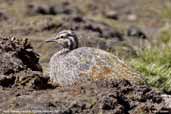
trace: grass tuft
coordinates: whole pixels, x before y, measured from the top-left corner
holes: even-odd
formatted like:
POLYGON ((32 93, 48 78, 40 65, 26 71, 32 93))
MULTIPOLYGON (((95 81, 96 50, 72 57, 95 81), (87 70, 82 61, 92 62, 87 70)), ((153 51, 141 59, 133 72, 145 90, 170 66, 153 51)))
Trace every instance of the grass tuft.
POLYGON ((171 19, 171 3, 168 3, 165 5, 165 7, 162 11, 161 13, 163 14, 161 15, 163 18, 164 19, 171 19))
POLYGON ((137 70, 143 74, 148 84, 159 89, 160 90, 167 93, 171 93, 171 30, 169 26, 167 29, 163 29, 161 30, 159 39, 156 39, 156 42, 151 43, 149 47, 147 48, 139 50, 138 55, 130 60, 130 62, 137 70))

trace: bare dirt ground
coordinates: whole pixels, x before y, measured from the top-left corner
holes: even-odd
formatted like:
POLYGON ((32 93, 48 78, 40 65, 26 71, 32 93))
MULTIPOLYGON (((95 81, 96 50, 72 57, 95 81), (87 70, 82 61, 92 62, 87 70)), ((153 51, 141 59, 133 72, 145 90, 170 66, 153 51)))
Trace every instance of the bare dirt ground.
POLYGON ((70 88, 66 88, 54 87, 48 80, 48 62, 51 55, 59 49, 59 46, 46 44, 44 42, 47 38, 52 37, 59 31, 65 29, 74 29, 79 36, 80 46, 87 46, 99 48, 114 53, 122 58, 126 58, 135 54, 135 49, 138 47, 142 47, 145 45, 140 45, 156 37, 159 29, 167 23, 162 17, 162 11, 165 10, 165 5, 170 2, 167 0, 118 0, 67 0, 4 0, 0 0, 0 35, 1 33, 0 42, 0 111, 9 110, 39 110, 56 111, 57 114, 88 114, 136 114, 145 113, 150 114, 159 113, 165 107, 164 102, 159 93, 144 85, 136 85, 124 80, 101 81, 83 84, 79 87, 74 86, 70 88), (25 38, 27 38, 33 43, 31 44, 25 38), (21 40, 16 40, 13 36, 20 39, 21 40))

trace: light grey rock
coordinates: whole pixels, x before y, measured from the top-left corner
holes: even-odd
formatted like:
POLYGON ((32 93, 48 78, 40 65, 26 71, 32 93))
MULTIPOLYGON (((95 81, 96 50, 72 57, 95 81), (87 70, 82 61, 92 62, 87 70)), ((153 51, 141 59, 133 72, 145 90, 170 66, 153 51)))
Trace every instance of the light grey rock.
POLYGON ((171 112, 171 95, 162 94, 161 96, 164 100, 165 101, 165 105, 166 105, 168 109, 170 109, 171 112))

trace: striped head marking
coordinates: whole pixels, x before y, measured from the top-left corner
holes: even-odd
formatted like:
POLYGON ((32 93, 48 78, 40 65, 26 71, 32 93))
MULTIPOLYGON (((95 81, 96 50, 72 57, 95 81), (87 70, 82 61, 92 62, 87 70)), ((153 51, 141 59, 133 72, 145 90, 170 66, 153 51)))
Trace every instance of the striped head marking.
POLYGON ((76 35, 73 31, 69 30, 65 30, 58 32, 56 37, 59 39, 63 39, 67 38, 71 36, 72 37, 76 36, 76 35))
POLYGON ((64 30, 59 32, 58 32, 55 38, 53 38, 49 40, 46 41, 49 42, 56 42, 63 45, 64 48, 67 48, 71 50, 78 48, 78 40, 77 36, 74 31, 70 30, 64 30))

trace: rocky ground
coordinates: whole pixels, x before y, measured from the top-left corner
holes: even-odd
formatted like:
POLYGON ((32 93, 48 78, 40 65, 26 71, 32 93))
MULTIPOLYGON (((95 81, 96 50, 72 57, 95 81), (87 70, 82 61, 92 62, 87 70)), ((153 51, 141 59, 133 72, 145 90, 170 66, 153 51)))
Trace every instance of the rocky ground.
MULTIPOLYGON (((56 87, 51 84, 48 77, 42 75, 42 69, 39 63, 39 57, 33 49, 31 45, 27 39, 21 40, 12 37, 10 38, 1 38, 0 44, 1 50, 1 58, 0 60, 1 64, 0 68, 1 76, 0 82, 1 90, 0 88, 1 94, 0 93, 1 98, 0 109, 5 113, 4 111, 33 111, 37 110, 41 111, 52 111, 51 113, 65 114, 68 113, 70 114, 81 113, 87 114, 88 113, 92 114, 101 113, 125 114, 132 113, 137 114, 142 112, 147 113, 159 113, 165 106, 164 101, 160 95, 160 93, 156 92, 148 87, 144 85, 138 85, 132 84, 128 81, 124 80, 113 80, 109 81, 99 80, 94 82, 90 82, 84 83, 79 86, 67 87, 56 87)), ((8 113, 14 113, 10 112, 8 113)), ((28 112, 26 113, 32 113, 28 112)))
POLYGON ((151 41, 153 39, 158 35, 158 31, 167 23, 162 14, 165 7, 169 0, 145 0, 147 1, 139 0, 88 0, 84 1, 80 0, 57 0, 0 0, 0 23, 1 27, 0 32, 0 112, 6 113, 2 111, 14 110, 23 111, 34 110, 41 111, 39 110, 53 111, 45 113, 72 114, 78 113, 79 114, 98 114, 138 114, 143 113, 148 114, 161 113, 167 107, 164 102, 164 100, 158 92, 145 85, 137 85, 124 80, 117 80, 105 81, 101 80, 94 82, 88 82, 79 86, 75 86, 67 88, 56 87, 49 82, 48 73, 48 63, 50 56, 60 48, 59 46, 44 43, 44 41, 50 37, 52 37, 59 31, 65 29, 71 29, 75 30, 79 37, 79 42, 80 46, 86 46, 99 48, 113 53, 124 59, 136 55, 136 49, 145 47, 147 42, 151 41), (31 41, 32 45, 28 42, 31 41))

